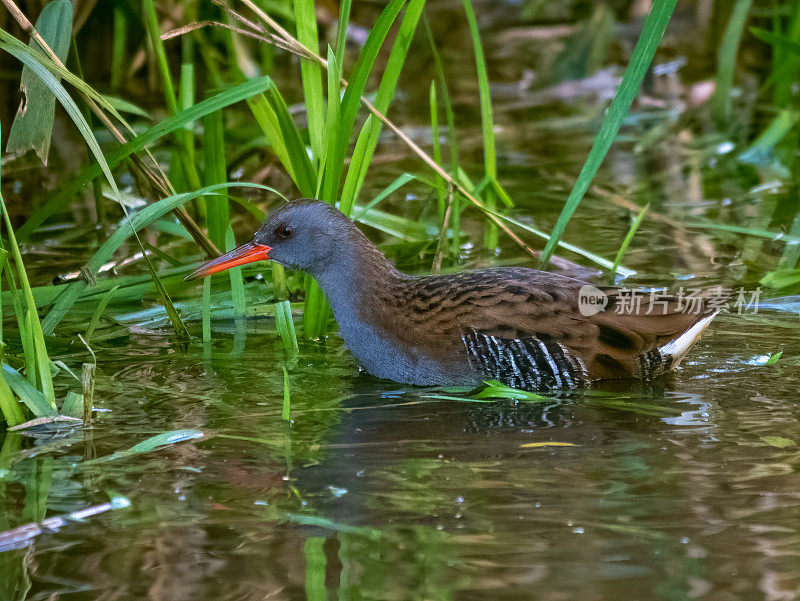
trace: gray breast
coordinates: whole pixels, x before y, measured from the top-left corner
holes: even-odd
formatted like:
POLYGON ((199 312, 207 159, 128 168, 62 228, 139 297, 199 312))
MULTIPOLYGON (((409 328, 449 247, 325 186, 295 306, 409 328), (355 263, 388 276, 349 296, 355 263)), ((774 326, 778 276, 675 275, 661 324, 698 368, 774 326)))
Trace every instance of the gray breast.
POLYGON ((476 376, 468 370, 464 373, 460 373, 451 366, 444 365, 418 349, 406 349, 390 338, 379 328, 356 318, 347 311, 337 311, 334 306, 334 313, 343 339, 347 347, 370 374, 377 377, 415 385, 451 385, 476 383, 476 376))

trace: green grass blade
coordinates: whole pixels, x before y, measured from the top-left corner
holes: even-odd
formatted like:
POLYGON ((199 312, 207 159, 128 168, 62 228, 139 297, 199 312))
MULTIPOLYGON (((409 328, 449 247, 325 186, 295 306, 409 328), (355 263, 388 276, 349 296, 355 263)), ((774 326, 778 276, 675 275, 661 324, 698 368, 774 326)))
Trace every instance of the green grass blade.
MULTIPOLYGON (((143 6, 145 21, 144 25, 148 35, 150 47, 155 54, 155 60, 161 80, 166 104, 169 114, 174 115, 179 112, 179 106, 164 44, 161 38, 161 31, 158 23, 154 0, 144 0, 143 6)), ((188 185, 192 189, 200 188, 201 184, 194 160, 193 136, 182 128, 175 132, 175 137, 178 143, 180 160, 188 185)), ((193 83, 183 81, 184 74, 182 65, 181 76, 181 83, 193 83)))
POLYGON ((753 27, 749 28, 749 30, 754 36, 764 42, 776 47, 776 51, 779 48, 796 55, 800 56, 800 43, 794 41, 786 37, 764 29, 753 27))
POLYGON ((211 291, 211 278, 205 278, 203 282, 201 311, 202 329, 202 340, 204 344, 211 342, 211 309, 210 305, 211 291))
MULTIPOLYGON (((568 243, 562 241, 558 241, 557 246, 564 249, 579 255, 605 269, 612 269, 613 262, 581 247, 568 243)), ((547 241, 551 239, 549 235, 527 224, 521 222, 502 214, 495 212, 494 215, 508 223, 542 238, 547 241)), ((636 274, 636 271, 620 265, 616 266, 616 273, 624 278, 626 278, 636 274)))
POLYGON ((437 93, 441 96, 441 98, 447 121, 449 134, 448 139, 448 145, 450 153, 450 170, 452 174, 456 174, 458 170, 458 146, 455 125, 455 117, 449 92, 444 68, 439 51, 436 45, 430 23, 426 15, 423 15, 423 21, 429 46, 434 60, 434 66, 437 78, 439 82, 437 93))
MULTIPOLYGON (((227 182, 227 172, 225 158, 224 131, 221 111, 216 111, 206 116, 203 121, 204 183, 205 187, 227 182)), ((213 243, 220 249, 225 249, 226 243, 226 235, 229 225, 230 216, 228 200, 223 190, 217 194, 206 198, 206 216, 209 236, 213 243)))
MULTIPOLYGON (((386 114, 395 93, 398 80, 425 4, 425 0, 410 0, 407 6, 385 68, 376 96, 374 104, 379 113, 386 114)), ((340 199, 340 210, 349 216, 352 207, 356 200, 364 181, 382 129, 382 122, 370 114, 360 132, 353 152, 340 199)))
POLYGON ((540 258, 540 267, 547 265, 571 217, 584 196, 613 142, 627 114, 658 47, 676 4, 677 0, 654 0, 651 10, 644 22, 642 31, 620 85, 605 117, 584 165, 553 229, 540 258))
POLYGON ((357 209, 357 213, 352 217, 353 221, 360 221, 371 210, 379 203, 406 184, 412 181, 417 181, 437 190, 444 189, 442 183, 440 189, 439 185, 424 179, 412 173, 403 173, 385 188, 366 205, 357 209))
POLYGON ((287 368, 283 366, 284 385, 283 390, 282 419, 286 421, 290 421, 291 399, 291 393, 289 375, 287 368))
POLYGON ((618 250, 612 267, 610 273, 610 283, 614 284, 621 261, 627 249, 635 234, 649 210, 649 202, 645 207, 641 209, 639 213, 632 223, 627 234, 618 250))
POLYGON ((301 136, 293 122, 285 101, 276 88, 272 86, 263 94, 248 100, 248 104, 258 124, 270 142, 278 158, 284 166, 298 188, 303 197, 312 197, 316 188, 316 176, 301 136))
POLYGON ((404 0, 391 0, 374 24, 355 64, 341 103, 340 116, 335 145, 331 155, 330 150, 327 159, 325 177, 321 196, 322 200, 332 203, 339 199, 339 191, 346 152, 349 146, 353 131, 355 121, 365 87, 375 61, 388 32, 406 1, 404 0))
POLYGON ((718 53, 716 81, 714 93, 712 100, 712 109, 716 120, 722 126, 726 126, 731 116, 732 108, 732 102, 731 91, 733 84, 736 60, 741 39, 752 5, 752 0, 736 0, 729 19, 718 53))
POLYGON ((774 152, 776 147, 786 135, 790 133, 800 119, 800 113, 787 109, 779 112, 766 128, 751 145, 751 146, 738 155, 738 159, 743 162, 763 166, 774 165, 780 169, 775 161, 775 156, 774 152))
POLYGON ((200 430, 188 429, 182 429, 163 433, 149 438, 139 443, 128 449, 86 461, 81 464, 82 466, 98 464, 120 459, 143 453, 147 453, 162 449, 170 445, 193 440, 199 439, 204 437, 204 433, 200 430))
POLYGON ((13 258, 20 289, 24 298, 25 307, 19 307, 25 313, 17 313, 18 322, 25 321, 26 327, 20 330, 21 335, 29 336, 30 341, 25 350, 26 358, 26 368, 30 370, 31 364, 29 353, 33 353, 34 357, 33 367, 35 371, 27 374, 36 382, 38 387, 55 411, 56 406, 54 390, 50 368, 50 361, 42 329, 31 288, 3 197, 0 192, 0 211, 2 211, 10 253, 13 258))
POLYGON ((71 391, 67 393, 61 408, 61 414, 69 417, 73 417, 78 419, 82 419, 84 414, 84 399, 83 395, 71 391))
MULTIPOLYGON (((166 289, 157 274, 148 255, 143 251, 144 260, 152 279, 154 285, 157 291, 168 316, 169 320, 178 339, 183 341, 190 340, 191 336, 176 309, 166 289)), ((134 234, 138 241, 138 236, 134 234)))
POLYGON ((18 325, 20 340, 22 347, 25 366, 25 372, 32 385, 36 385, 36 355, 34 347, 33 336, 29 328, 30 323, 26 316, 26 312, 13 269, 9 268, 6 272, 6 277, 12 302, 13 312, 18 325))
POLYGON ((13 391, 36 417, 43 417, 57 415, 57 410, 55 404, 50 402, 48 398, 31 384, 14 369, 6 363, 2 363, 2 375, 8 385, 13 391))
POLYGON ((29 54, 24 53, 6 44, 0 44, 0 48, 4 49, 32 70, 51 91, 59 101, 67 112, 86 142, 113 191, 115 197, 119 198, 119 192, 108 164, 87 122, 75 103, 60 82, 40 63, 29 54))
MULTIPOLYGON (((463 5, 469 28, 474 51, 479 91, 484 155, 484 165, 485 177, 490 181, 496 181, 497 177, 496 152, 493 126, 493 114, 487 68, 476 17, 471 0, 462 0, 463 5)), ((493 224, 489 224, 485 235, 484 244, 487 249, 496 249, 499 239, 498 228, 493 224)), ((486 208, 492 211, 496 209, 496 195, 493 187, 488 187, 483 195, 486 208)))
MULTIPOLYGON (((46 165, 54 122, 55 96, 41 79, 26 65, 22 71, 20 86, 25 99, 12 123, 5 151, 12 153, 23 152, 33 148, 44 165, 46 165)), ((62 62, 66 60, 72 32, 72 22, 73 12, 72 3, 68 0, 55 0, 45 6, 36 22, 36 29, 62 62)), ((39 47, 38 43, 32 40, 29 45, 39 47)))
MULTIPOLYGON (((324 127, 325 123, 322 75, 321 66, 315 62, 304 60, 301 63, 301 76, 303 87, 307 118, 309 138, 314 160, 318 164, 324 152, 324 127)), ((299 42, 316 53, 319 49, 319 45, 315 5, 314 0, 293 0, 294 12, 297 29, 297 38, 299 42)))
POLYGON ((299 349, 291 311, 291 305, 289 300, 285 300, 274 303, 275 316, 276 322, 276 330, 280 337, 287 354, 291 357, 297 356, 299 349))
POLYGON ((324 153, 318 165, 317 182, 314 197, 319 198, 329 155, 333 154, 336 143, 336 137, 341 99, 340 90, 341 92, 342 66, 341 62, 329 46, 327 57, 328 66, 327 73, 327 101, 325 119, 325 133, 326 143, 323 150, 324 153))
MULTIPOLYGON (((0 378, 0 415, 6 421, 7 426, 12 427, 24 422, 25 416, 22 407, 9 386, 5 378, 0 378)), ((2 358, 2 354, 0 354, 0 359, 2 358)))
POLYGON ((115 3, 113 9, 113 33, 111 67, 111 86, 112 90, 117 91, 122 87, 123 79, 125 73, 128 25, 128 21, 123 7, 119 4, 115 3))
MULTIPOLYGON (((74 74, 64 67, 54 62, 49 56, 35 48, 25 44, 4 30, 0 28, 0 41, 9 47, 14 48, 19 52, 30 56, 48 69, 54 75, 63 79, 72 85, 82 93, 93 100, 122 124, 129 132, 133 133, 133 129, 122 116, 112 102, 85 82, 80 76, 74 74)), ((1 43, 0 49, 6 49, 1 43)))
POLYGON ((343 64, 346 50, 347 30, 351 8, 352 0, 343 0, 340 7, 339 16, 337 27, 337 36, 336 41, 335 54, 339 59, 340 63, 343 64))
MULTIPOLYGON (((431 125, 432 149, 432 157, 437 164, 442 164, 441 142, 438 118, 438 101, 435 80, 430 83, 429 96, 429 102, 431 125)), ((446 190, 444 188, 444 180, 437 172, 436 176, 437 188, 437 205, 439 221, 443 223, 445 214, 447 198, 446 190)))
MULTIPOLYGON (((236 316, 244 316, 246 309, 246 299, 244 289, 244 283, 241 267, 236 267, 228 270, 230 279, 232 307, 236 316)), ((226 238, 224 248, 228 251, 232 250, 236 247, 235 236, 232 227, 229 225, 226 232, 226 238)))
POLYGON ((90 320, 85 333, 84 338, 87 342, 91 340, 96 329, 109 303, 120 286, 116 285, 107 292, 101 297, 97 307, 90 320))
POLYGON ((791 235, 786 235, 782 232, 775 232, 759 228, 718 223, 707 221, 697 221, 695 222, 684 222, 680 224, 684 227, 695 229, 704 229, 728 232, 763 238, 774 241, 781 241, 793 244, 800 244, 800 237, 796 237, 791 235))
POLYGON ((145 20, 144 26, 147 32, 150 44, 156 56, 156 61, 161 79, 167 108, 172 115, 178 113, 178 106, 173 83, 164 46, 153 0, 144 0, 143 5, 145 20))
MULTIPOLYGON (((5 378, 0 378, 0 415, 5 421, 8 426, 13 426, 25 422, 25 414, 22 407, 5 380, 5 378)), ((0 249, 0 276, 7 263, 8 252, 4 249, 0 249)), ((0 366, 4 361, 4 356, 5 344, 2 339, 2 335, 0 332, 0 366)), ((2 316, 0 310, 0 329, 2 326, 2 316)))
POLYGON ((148 120, 152 120, 152 115, 141 107, 131 102, 119 97, 107 95, 103 95, 104 100, 112 107, 122 113, 127 113, 142 117, 148 120))

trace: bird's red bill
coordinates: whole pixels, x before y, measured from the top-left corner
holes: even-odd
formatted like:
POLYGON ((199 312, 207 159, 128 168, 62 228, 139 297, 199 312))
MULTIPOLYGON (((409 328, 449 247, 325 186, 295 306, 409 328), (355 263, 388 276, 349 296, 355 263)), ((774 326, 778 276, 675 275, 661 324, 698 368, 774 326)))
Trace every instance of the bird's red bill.
POLYGON ((238 266, 257 261, 269 260, 268 252, 272 249, 268 246, 251 242, 240 246, 231 251, 205 263, 200 266, 186 277, 186 279, 192 279, 209 276, 215 273, 229 269, 238 266))

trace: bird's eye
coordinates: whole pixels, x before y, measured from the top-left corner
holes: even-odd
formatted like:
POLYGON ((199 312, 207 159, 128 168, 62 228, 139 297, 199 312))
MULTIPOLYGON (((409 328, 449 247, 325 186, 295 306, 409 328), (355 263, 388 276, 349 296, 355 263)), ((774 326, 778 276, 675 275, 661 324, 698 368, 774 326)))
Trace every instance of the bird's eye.
POLYGON ((287 225, 279 227, 276 231, 276 236, 281 240, 286 240, 292 237, 294 233, 294 229, 287 225))

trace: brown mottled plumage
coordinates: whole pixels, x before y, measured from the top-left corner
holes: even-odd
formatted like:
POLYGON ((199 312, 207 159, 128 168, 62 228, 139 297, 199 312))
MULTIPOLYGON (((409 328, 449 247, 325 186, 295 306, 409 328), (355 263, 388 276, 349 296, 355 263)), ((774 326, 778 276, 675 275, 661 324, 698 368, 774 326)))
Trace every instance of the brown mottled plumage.
POLYGON ((351 221, 330 205, 316 201, 294 201, 282 206, 259 229, 253 242, 202 266, 192 275, 207 275, 234 265, 268 257, 284 265, 308 271, 317 279, 328 297, 347 346, 371 374, 413 384, 474 384, 491 377, 513 386, 531 389, 577 386, 596 379, 627 377, 651 377, 674 368, 713 317, 713 313, 702 305, 699 311, 685 311, 676 298, 641 296, 638 311, 618 311, 626 301, 619 289, 605 289, 609 301, 604 310, 588 316, 581 313, 577 297, 585 281, 525 268, 499 268, 444 275, 412 277, 397 270, 351 221))

